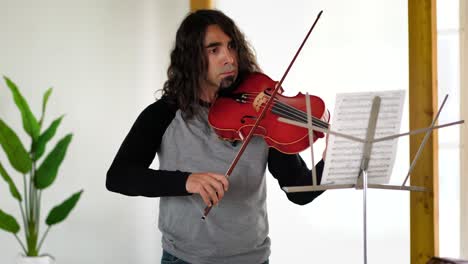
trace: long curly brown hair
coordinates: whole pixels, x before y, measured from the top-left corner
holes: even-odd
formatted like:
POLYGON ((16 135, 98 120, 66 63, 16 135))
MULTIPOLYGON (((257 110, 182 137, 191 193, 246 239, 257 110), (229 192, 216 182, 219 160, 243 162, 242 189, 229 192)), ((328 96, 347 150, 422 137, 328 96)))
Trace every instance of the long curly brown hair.
POLYGON ((218 10, 198 10, 188 14, 182 22, 176 34, 176 39, 174 47, 171 53, 171 61, 167 71, 168 79, 164 84, 162 93, 168 100, 172 104, 182 110, 187 118, 191 118, 198 113, 200 96, 199 79, 206 77, 208 65, 203 46, 206 30, 209 25, 217 25, 232 39, 237 50, 238 55, 239 79, 243 76, 248 73, 261 71, 257 63, 253 50, 247 42, 243 34, 231 19, 222 12, 218 10))

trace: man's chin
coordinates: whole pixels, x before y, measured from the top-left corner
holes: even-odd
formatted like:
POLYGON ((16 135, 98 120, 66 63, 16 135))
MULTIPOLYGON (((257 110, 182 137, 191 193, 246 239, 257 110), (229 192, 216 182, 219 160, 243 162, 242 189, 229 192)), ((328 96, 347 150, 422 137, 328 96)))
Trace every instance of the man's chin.
POLYGON ((231 93, 235 90, 239 83, 239 79, 235 77, 238 77, 236 76, 229 76, 230 78, 228 79, 224 78, 221 83, 220 83, 218 92, 220 96, 222 96, 227 95, 231 93))
POLYGON ((231 87, 234 82, 235 82, 236 76, 234 75, 229 75, 231 76, 227 76, 222 79, 219 86, 220 89, 225 89, 231 87))

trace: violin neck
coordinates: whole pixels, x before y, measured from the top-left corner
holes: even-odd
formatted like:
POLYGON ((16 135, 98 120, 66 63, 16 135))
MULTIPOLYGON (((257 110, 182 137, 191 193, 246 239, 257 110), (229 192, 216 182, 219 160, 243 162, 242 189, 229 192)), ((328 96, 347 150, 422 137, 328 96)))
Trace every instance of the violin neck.
MULTIPOLYGON (((303 111, 288 105, 284 104, 274 104, 272 108, 271 112, 279 116, 303 123, 308 123, 307 117, 307 113, 303 111)), ((329 125, 328 123, 321 120, 313 116, 311 116, 312 125, 317 126, 324 129, 328 129, 329 125)))

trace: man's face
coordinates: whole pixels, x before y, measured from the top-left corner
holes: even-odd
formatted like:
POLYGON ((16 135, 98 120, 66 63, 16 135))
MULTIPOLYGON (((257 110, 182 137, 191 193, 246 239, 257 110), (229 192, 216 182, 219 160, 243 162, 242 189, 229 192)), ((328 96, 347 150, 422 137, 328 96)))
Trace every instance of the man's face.
POLYGON ((202 89, 208 89, 218 91, 216 90, 228 87, 236 80, 238 73, 238 56, 236 47, 230 37, 226 35, 218 25, 211 25, 207 27, 204 42, 204 49, 208 64, 207 74, 201 83, 202 89))

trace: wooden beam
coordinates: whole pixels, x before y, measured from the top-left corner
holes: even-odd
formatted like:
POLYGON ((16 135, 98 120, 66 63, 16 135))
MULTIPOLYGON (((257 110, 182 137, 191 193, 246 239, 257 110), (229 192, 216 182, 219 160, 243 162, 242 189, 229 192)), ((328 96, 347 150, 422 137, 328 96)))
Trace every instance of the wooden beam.
POLYGON ((213 9, 214 7, 214 5, 213 0, 190 0, 190 9, 192 12, 197 10, 200 9, 213 9))
MULTIPOLYGON (((460 222, 460 254, 463 259, 468 259, 468 179, 468 126, 466 123, 460 127, 461 158, 460 166, 461 164, 460 177, 460 213, 461 217, 460 222)), ((468 106, 463 99, 468 98, 468 78, 465 73, 468 71, 468 35, 466 31, 468 28, 468 5, 467 1, 461 0, 460 3, 460 63, 461 61, 460 70, 460 76, 461 80, 460 87, 460 107, 461 119, 468 123, 468 106)))
MULTIPOLYGON (((409 48, 409 108, 410 130, 430 126, 438 107, 437 86, 437 39, 436 16, 436 0, 408 0, 408 10, 409 36, 408 40, 409 48)), ((424 187, 431 191, 425 192, 411 192, 410 196, 411 264, 426 264, 429 258, 438 255, 438 148, 437 131, 434 131, 421 154, 411 176, 411 185, 424 187)), ((410 136, 410 160, 414 158, 425 134, 410 136)))

